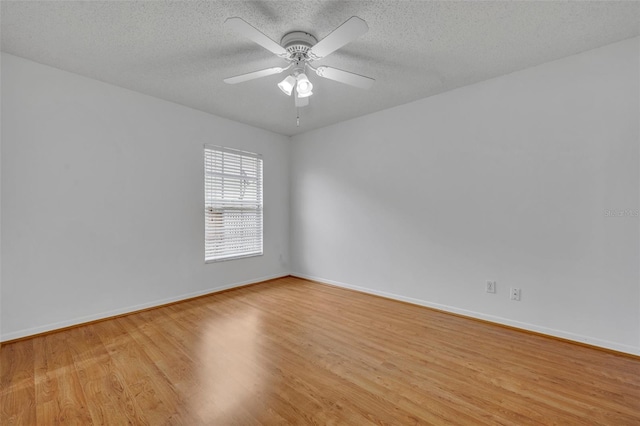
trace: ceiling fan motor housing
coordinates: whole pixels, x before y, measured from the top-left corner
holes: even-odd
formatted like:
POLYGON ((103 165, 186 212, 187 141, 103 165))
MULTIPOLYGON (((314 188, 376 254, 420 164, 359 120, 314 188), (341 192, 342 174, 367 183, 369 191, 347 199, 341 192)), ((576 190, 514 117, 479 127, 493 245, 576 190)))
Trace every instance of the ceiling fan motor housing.
POLYGON ((317 43, 317 39, 311 34, 301 31, 295 31, 285 34, 282 38, 280 44, 290 55, 290 59, 298 61, 302 59, 309 60, 307 53, 311 47, 317 43))

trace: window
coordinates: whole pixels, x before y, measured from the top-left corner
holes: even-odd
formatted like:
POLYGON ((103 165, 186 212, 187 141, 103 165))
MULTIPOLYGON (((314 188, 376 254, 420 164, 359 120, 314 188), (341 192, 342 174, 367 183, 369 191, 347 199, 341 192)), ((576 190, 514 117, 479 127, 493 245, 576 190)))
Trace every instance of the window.
POLYGON ((263 254, 263 211, 262 188, 262 155, 221 147, 205 145, 204 149, 205 187, 205 261, 209 262, 227 260, 263 254))

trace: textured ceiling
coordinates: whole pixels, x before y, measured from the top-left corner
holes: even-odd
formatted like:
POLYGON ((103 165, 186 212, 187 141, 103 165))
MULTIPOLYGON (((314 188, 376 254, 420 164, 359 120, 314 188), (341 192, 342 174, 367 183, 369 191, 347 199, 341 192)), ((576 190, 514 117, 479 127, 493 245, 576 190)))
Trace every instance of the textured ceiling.
POLYGON ((429 96, 635 36, 640 35, 640 2, 619 2, 575 1, 490 2, 411 1, 237 1, 129 2, 1 1, 1 51, 286 135, 291 135, 429 96), (292 99, 282 94, 276 85, 284 75, 275 75, 236 85, 225 85, 223 78, 287 63, 256 44, 225 31, 223 23, 226 18, 239 16, 279 43, 282 34, 295 30, 306 31, 321 39, 351 16, 359 16, 368 23, 370 32, 313 65, 327 65, 375 78, 373 89, 366 91, 310 75, 315 90, 309 107, 300 108, 301 126, 296 128, 296 111, 292 99))

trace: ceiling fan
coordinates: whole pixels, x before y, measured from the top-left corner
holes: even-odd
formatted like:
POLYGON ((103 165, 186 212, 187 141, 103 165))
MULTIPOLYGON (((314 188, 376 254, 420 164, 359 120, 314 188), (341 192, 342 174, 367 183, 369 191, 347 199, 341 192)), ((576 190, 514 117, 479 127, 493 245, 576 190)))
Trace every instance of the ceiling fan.
POLYGON ((290 74, 277 85, 288 96, 294 95, 296 107, 308 106, 313 86, 306 73, 307 69, 321 77, 364 89, 369 89, 376 80, 372 78, 326 66, 313 67, 310 63, 323 58, 359 37, 368 31, 368 27, 365 21, 355 16, 350 18, 319 42, 314 36, 306 32, 298 31, 289 32, 283 36, 279 44, 239 17, 228 18, 224 23, 225 27, 265 48, 290 63, 285 67, 274 67, 256 71, 224 79, 224 83, 235 84, 291 70, 290 74))

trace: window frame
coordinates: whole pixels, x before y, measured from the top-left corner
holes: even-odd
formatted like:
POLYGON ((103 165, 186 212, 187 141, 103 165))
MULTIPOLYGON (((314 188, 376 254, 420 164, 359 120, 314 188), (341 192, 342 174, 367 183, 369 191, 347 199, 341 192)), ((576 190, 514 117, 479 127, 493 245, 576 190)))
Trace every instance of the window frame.
POLYGON ((264 255, 264 201, 263 158, 261 154, 206 143, 203 150, 204 162, 204 255, 205 263, 215 263, 264 255), (220 240, 216 242, 216 234, 220 234, 220 240), (254 182, 256 187, 251 188, 254 182), (246 163, 247 167, 242 166, 246 163))

